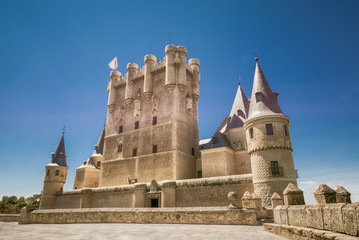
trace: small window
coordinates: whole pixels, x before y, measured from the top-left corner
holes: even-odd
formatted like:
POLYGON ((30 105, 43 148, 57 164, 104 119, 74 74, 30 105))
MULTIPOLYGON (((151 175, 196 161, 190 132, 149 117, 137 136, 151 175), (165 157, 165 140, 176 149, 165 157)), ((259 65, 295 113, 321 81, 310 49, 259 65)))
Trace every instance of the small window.
POLYGON ((133 148, 133 156, 137 156, 137 148, 133 148))
POLYGON ((197 178, 202 178, 202 170, 198 170, 200 171, 197 171, 197 178))
POLYGON ((262 102, 262 94, 263 93, 259 92, 255 94, 256 98, 256 102, 262 102))
POLYGON ((251 128, 249 130, 250 139, 253 139, 254 137, 254 130, 255 129, 251 128))
POLYGON ((120 125, 119 128, 119 133, 123 133, 123 125, 120 125))
POLYGON ((266 131, 267 135, 274 135, 273 128, 272 124, 267 124, 265 125, 266 127, 266 131))
POLYGON ((212 143, 215 144, 217 144, 217 138, 213 137, 212 139, 212 143))
POLYGON ((63 190, 63 188, 61 186, 60 192, 64 191, 63 190))
POLYGON ((271 167, 272 175, 275 176, 279 176, 280 174, 279 168, 278 161, 271 161, 271 167))
POLYGON ((157 153, 157 145, 155 143, 153 146, 153 151, 151 152, 156 153, 157 153))
POLYGON ((139 121, 136 121, 135 124, 135 129, 139 129, 139 121))
POLYGON ((192 148, 192 156, 196 155, 195 154, 195 150, 196 149, 192 148))
POLYGON ((55 173, 56 176, 58 176, 60 172, 60 170, 56 170, 55 173))
POLYGON ((284 127, 285 136, 286 136, 290 135, 287 133, 289 133, 288 128, 287 124, 286 126, 285 124, 284 127))
POLYGON ((237 110, 237 115, 239 116, 243 116, 244 115, 242 110, 237 110))
POLYGON ((154 116, 153 118, 152 125, 156 125, 157 123, 157 116, 154 116))
POLYGON ((97 166, 100 167, 101 166, 101 162, 97 162, 97 166))
POLYGON ((121 144, 119 144, 118 147, 118 152, 122 152, 123 145, 121 144))
POLYGON ((78 187, 73 188, 76 190, 77 188, 78 187))
POLYGON ((46 176, 47 175, 49 175, 50 171, 48 168, 46 176))

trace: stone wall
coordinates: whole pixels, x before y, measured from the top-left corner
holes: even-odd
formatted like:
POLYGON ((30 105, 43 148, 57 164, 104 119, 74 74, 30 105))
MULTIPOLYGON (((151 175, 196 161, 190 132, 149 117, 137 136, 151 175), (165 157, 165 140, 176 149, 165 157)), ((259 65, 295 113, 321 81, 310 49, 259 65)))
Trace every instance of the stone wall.
MULTIPOLYGON (((223 177, 200 178, 194 179, 171 181, 170 190, 167 190, 166 181, 158 183, 159 188, 157 193, 161 195, 160 200, 165 203, 164 207, 203 207, 228 206, 229 202, 227 196, 229 192, 235 192, 238 196, 242 196, 246 191, 253 192, 253 187, 251 174, 245 174, 241 175, 235 175, 223 177), (168 202, 171 205, 166 205, 168 202)), ((129 208, 133 206, 134 196, 134 190, 137 186, 145 184, 137 183, 136 184, 116 186, 112 187, 86 188, 78 190, 65 191, 56 195, 56 209, 75 208, 129 208)), ((150 191, 150 185, 148 182, 147 187, 136 192, 137 196, 142 195, 145 199, 145 195, 150 191)), ((135 207, 148 207, 144 201, 135 207)), ((234 204, 241 207, 241 201, 239 198, 234 204)), ((161 201, 158 206, 162 206, 161 201)))
POLYGON ((343 233, 354 236, 359 236, 359 203, 348 204, 342 203, 335 203, 337 204, 314 205, 303 205, 281 206, 277 206, 274 210, 274 224, 295 226, 323 230, 340 233, 343 233))
POLYGON ((96 208, 94 209, 68 209, 36 210, 29 214, 29 223, 49 224, 88 223, 143 223, 166 224, 196 224, 237 225, 256 225, 257 223, 255 210, 230 210, 226 208, 173 208, 145 209, 133 208, 129 209, 117 208, 96 208))
POLYGON ((20 214, 0 214, 0 222, 19 222, 20 220, 20 214))

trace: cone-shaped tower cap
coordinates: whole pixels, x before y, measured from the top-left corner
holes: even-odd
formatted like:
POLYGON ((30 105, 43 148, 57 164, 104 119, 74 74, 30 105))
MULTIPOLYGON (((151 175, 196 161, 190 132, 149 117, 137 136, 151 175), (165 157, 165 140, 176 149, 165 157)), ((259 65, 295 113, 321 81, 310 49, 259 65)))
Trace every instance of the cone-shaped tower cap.
POLYGON ((243 90, 239 84, 237 91, 232 107, 231 111, 229 116, 230 118, 227 125, 226 130, 233 128, 240 127, 242 127, 245 120, 247 119, 249 107, 249 103, 247 98, 243 90))
POLYGON ((65 146, 64 141, 64 135, 62 135, 61 139, 55 151, 52 155, 52 160, 51 158, 50 164, 56 164, 60 166, 63 166, 67 167, 66 160, 65 146))
POLYGON ((303 193, 303 191, 293 184, 291 183, 289 183, 285 190, 284 189, 283 194, 292 194, 299 193, 303 193))
POLYGON ((316 190, 315 189, 314 194, 322 194, 333 193, 331 194, 337 193, 334 190, 325 184, 320 184, 316 190))
POLYGON ((94 154, 98 154, 103 155, 104 142, 105 132, 105 128, 104 128, 96 145, 95 144, 95 149, 94 154))
POLYGON ((251 97, 249 110, 248 119, 250 119, 261 116, 279 114, 283 114, 279 106, 277 98, 278 93, 273 93, 265 76, 258 62, 258 58, 256 58, 256 66, 253 84, 252 94, 251 97))

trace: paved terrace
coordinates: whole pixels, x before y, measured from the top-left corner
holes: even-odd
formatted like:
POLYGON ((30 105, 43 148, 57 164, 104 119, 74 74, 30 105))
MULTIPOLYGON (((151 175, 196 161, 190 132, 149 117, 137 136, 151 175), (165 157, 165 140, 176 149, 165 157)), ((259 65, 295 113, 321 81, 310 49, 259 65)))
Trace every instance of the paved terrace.
POLYGON ((41 240, 61 239, 65 240, 70 239, 79 240, 84 239, 88 240, 103 239, 147 239, 165 240, 172 239, 207 239, 205 240, 233 239, 268 240, 273 239, 284 240, 286 238, 275 235, 268 232, 264 231, 262 226, 228 225, 211 225, 157 224, 120 224, 116 223, 96 224, 38 224, 20 225, 14 222, 8 223, 0 222, 0 240, 34 239, 41 240))

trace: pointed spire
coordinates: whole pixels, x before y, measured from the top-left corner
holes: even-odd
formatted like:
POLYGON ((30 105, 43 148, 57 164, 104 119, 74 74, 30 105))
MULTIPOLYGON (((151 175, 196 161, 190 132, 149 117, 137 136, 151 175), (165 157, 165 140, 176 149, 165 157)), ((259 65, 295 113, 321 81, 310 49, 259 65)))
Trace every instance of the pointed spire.
POLYGON ((232 107, 229 117, 230 117, 229 121, 227 125, 226 130, 233 128, 239 127, 243 126, 244 121, 247 119, 249 107, 249 103, 247 98, 243 90, 240 85, 240 81, 238 81, 238 87, 237 91, 232 107))
POLYGON ((66 159, 65 147, 64 140, 64 132, 59 143, 55 151, 55 152, 52 153, 52 158, 50 162, 50 164, 56 164, 60 166, 66 166, 67 168, 66 159))
POLYGON ((249 119, 260 116, 278 114, 283 114, 279 106, 277 98, 278 94, 273 92, 270 87, 268 82, 258 62, 258 57, 255 58, 256 63, 256 67, 255 72, 252 93, 250 103, 248 118, 249 119))
POLYGON ((98 154, 103 155, 104 140, 105 134, 105 128, 104 128, 98 141, 96 145, 95 144, 95 149, 94 154, 98 154))

